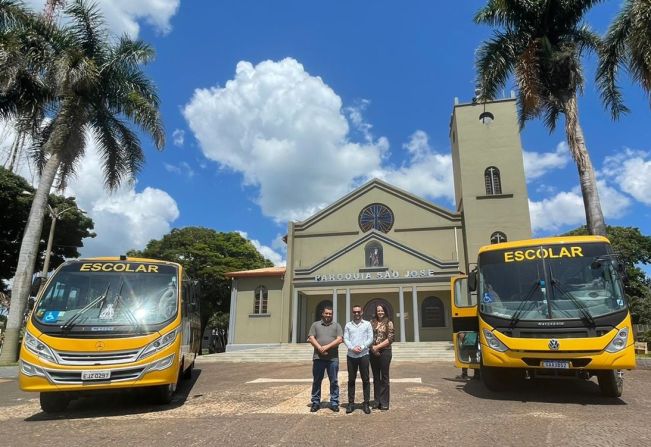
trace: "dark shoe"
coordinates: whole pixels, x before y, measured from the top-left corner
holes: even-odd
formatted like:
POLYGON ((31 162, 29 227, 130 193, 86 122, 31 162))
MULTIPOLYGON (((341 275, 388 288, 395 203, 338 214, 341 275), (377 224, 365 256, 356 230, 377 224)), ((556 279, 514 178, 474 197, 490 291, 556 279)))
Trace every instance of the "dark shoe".
POLYGON ((346 414, 348 414, 353 413, 354 409, 354 404, 348 404, 347 408, 346 409, 346 414))
POLYGON ((370 414, 371 412, 371 411, 370 407, 368 403, 364 403, 363 406, 363 412, 366 414, 370 414))
POLYGON ((379 410, 384 411, 385 411, 389 410, 389 406, 381 405, 379 405, 379 410))
POLYGON ((331 408, 332 411, 335 412, 339 412, 340 410, 338 405, 332 405, 331 408))
POLYGON ((313 403, 310 409, 310 412, 316 412, 320 409, 320 405, 315 403, 313 403))

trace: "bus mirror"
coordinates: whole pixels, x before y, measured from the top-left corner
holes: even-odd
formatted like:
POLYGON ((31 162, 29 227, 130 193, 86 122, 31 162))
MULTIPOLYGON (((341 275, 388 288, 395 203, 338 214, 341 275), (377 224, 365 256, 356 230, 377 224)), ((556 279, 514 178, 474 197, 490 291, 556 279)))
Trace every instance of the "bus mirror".
POLYGON ((591 263, 591 269, 595 270, 600 269, 602 265, 600 261, 598 260, 596 260, 591 263))
POLYGON ((28 310, 29 311, 33 310, 35 303, 35 299, 31 297, 28 300, 27 306, 28 310))
POLYGON ((43 278, 39 276, 39 277, 34 278, 31 288, 30 293, 31 296, 36 296, 38 293, 41 287, 43 280, 43 278))
POLYGON ((468 276, 468 289, 473 292, 476 291, 477 285, 477 271, 476 269, 472 271, 471 271, 468 276))

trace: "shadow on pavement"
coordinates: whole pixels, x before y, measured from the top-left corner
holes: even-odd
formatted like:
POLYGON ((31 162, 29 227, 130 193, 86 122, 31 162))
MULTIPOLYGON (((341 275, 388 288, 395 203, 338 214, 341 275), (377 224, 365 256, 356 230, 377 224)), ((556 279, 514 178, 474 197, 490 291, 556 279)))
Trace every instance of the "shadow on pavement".
POLYGON ((70 404, 67 410, 60 413, 49 413, 41 412, 28 417, 24 421, 42 421, 64 419, 79 419, 131 415, 166 411, 183 406, 187 400, 199 397, 202 395, 190 395, 192 390, 201 373, 201 369, 195 367, 192 372, 192 377, 188 380, 181 380, 170 404, 166 405, 157 405, 150 402, 147 387, 119 390, 96 391, 74 400, 70 404))
MULTIPOLYGON (((598 385, 594 381, 588 380, 553 379, 549 380, 543 379, 521 380, 513 381, 505 391, 497 392, 488 390, 480 380, 462 380, 455 378, 445 378, 444 380, 460 383, 455 388, 472 396, 483 399, 502 401, 536 402, 547 403, 572 403, 584 405, 628 405, 625 401, 619 398, 610 398, 602 396, 598 385)), ((626 390, 626 385, 624 389, 624 397, 626 390)))

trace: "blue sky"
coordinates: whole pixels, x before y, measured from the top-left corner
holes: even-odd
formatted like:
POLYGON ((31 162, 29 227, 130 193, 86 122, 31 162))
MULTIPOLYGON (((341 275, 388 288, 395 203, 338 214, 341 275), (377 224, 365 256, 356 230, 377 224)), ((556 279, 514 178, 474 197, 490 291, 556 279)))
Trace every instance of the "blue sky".
MULTIPOLYGON (((98 237, 87 243, 82 255, 106 255, 144 246, 149 239, 159 238, 172 228, 199 225, 222 231, 243 231, 273 262, 282 263, 285 256, 281 240, 289 219, 301 220, 373 177, 379 177, 448 209, 454 209, 448 127, 455 96, 467 103, 474 94, 474 51, 492 30, 472 23, 472 16, 484 2, 380 1, 272 1, 107 0, 98 2, 113 33, 126 32, 152 43, 158 55, 147 71, 159 88, 168 144, 159 154, 145 138, 146 164, 134 185, 127 185, 109 197, 97 182, 99 162, 90 150, 69 190, 95 220, 98 237)), ((630 114, 614 123, 601 105, 593 83, 594 57, 586 59, 586 87, 579 104, 581 122, 597 174, 607 224, 639 227, 644 234, 651 234, 651 115, 648 97, 624 75, 621 80, 630 114)), ((564 143, 563 122, 552 135, 535 120, 522 131, 534 234, 552 236, 585 223, 576 170, 564 143)), ((587 21, 602 34, 621 4, 610 1, 594 8, 587 21)), ((29 0, 39 10, 44 0, 29 0)))

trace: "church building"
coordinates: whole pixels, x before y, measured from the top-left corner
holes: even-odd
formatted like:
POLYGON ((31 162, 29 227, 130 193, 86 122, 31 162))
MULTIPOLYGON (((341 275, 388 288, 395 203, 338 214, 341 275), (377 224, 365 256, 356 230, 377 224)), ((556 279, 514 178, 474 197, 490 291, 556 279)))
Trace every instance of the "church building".
POLYGON ((488 244, 531 237, 530 217, 515 99, 510 98, 486 103, 455 104, 451 118, 449 136, 451 141, 456 209, 451 210, 377 179, 371 180, 305 220, 287 224, 287 266, 228 273, 232 280, 228 351, 291 343, 305 343, 311 323, 319 319, 324 305, 332 306, 335 320, 343 325, 351 319, 351 305, 360 305, 364 310, 364 318, 370 320, 377 304, 384 304, 395 326, 397 342, 410 342, 451 340, 450 278, 472 270, 480 247, 488 244))

